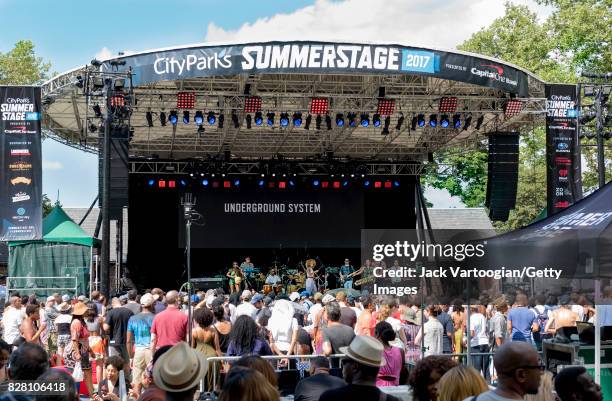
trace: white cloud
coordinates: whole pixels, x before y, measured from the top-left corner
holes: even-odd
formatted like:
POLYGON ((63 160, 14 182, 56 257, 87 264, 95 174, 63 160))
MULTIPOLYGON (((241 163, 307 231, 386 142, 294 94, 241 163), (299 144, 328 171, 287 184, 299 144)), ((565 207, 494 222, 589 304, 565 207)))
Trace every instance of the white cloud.
POLYGON ((431 202, 434 208, 465 208, 465 205, 461 202, 460 198, 450 195, 448 191, 444 189, 439 189, 431 187, 427 187, 424 192, 427 201, 431 202))
MULTIPOLYGON (((278 14, 245 24, 236 30, 226 30, 213 23, 209 24, 206 36, 206 42, 245 42, 304 39, 330 41, 384 42, 453 49, 473 33, 504 14, 504 0, 455 0, 449 1, 413 0, 387 0, 383 2, 368 0, 317 0, 313 5, 305 7, 288 14, 278 14)), ((514 3, 526 4, 541 17, 550 13, 549 9, 538 5, 532 0, 515 0, 514 3)))
MULTIPOLYGON (((99 60, 103 60, 118 56, 118 52, 114 52, 110 49, 106 47, 103 47, 99 52, 94 55, 95 59, 99 60)), ((122 50, 124 56, 125 55, 129 55, 134 53, 134 51, 128 50, 122 50)))
POLYGON ((64 167, 62 163, 58 161, 55 161, 43 160, 42 165, 43 169, 48 170, 60 170, 64 167))

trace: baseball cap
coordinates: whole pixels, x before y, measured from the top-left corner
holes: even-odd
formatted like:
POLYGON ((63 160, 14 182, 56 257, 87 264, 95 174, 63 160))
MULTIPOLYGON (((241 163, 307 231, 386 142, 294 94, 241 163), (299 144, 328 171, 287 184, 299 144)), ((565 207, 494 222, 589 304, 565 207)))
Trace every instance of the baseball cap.
POLYGON ((155 300, 153 295, 149 293, 146 293, 141 297, 140 302, 141 305, 146 307, 151 306, 154 302, 155 300))
POLYGON ((303 291, 300 293, 300 297, 310 297, 310 295, 311 295, 309 291, 303 291))
POLYGON ((191 294, 191 302, 194 303, 199 303, 200 301, 200 299, 198 295, 197 294, 193 294, 192 296, 191 294))
POLYGON ((300 296, 301 295, 297 292, 292 292, 289 297, 290 300, 294 302, 298 300, 299 300, 300 296))
POLYGON ((250 304, 254 304, 258 302, 263 300, 264 299, 263 295, 259 294, 255 294, 252 298, 250 302, 252 303, 250 304))
POLYGON ((87 303, 88 301, 87 297, 83 295, 79 295, 81 296, 78 296, 77 300, 82 302, 87 303))
POLYGON ((322 299, 322 303, 325 304, 326 304, 335 300, 335 298, 334 296, 330 294, 326 294, 322 299))
POLYGON ((249 299, 251 296, 251 292, 248 290, 244 290, 241 295, 241 297, 245 299, 249 299))

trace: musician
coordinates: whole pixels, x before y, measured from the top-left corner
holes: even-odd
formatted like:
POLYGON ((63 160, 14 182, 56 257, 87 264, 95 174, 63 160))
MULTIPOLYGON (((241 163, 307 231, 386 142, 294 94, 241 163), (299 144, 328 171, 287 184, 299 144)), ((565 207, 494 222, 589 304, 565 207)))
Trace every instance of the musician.
POLYGON ((265 284, 272 285, 274 286, 275 285, 281 282, 281 279, 277 274, 275 269, 272 269, 266 279, 265 284))
POLYGON ((340 267, 340 278, 342 283, 343 281, 343 287, 348 289, 353 287, 353 278, 355 271, 354 266, 350 265, 350 261, 348 258, 344 260, 344 265, 340 267))
POLYGON ((306 266, 306 280, 305 285, 306 291, 307 291, 311 294, 313 294, 317 292, 317 286, 315 281, 316 275, 318 272, 318 270, 315 271, 312 263, 307 263, 310 261, 307 261, 306 266))
POLYGON ((239 268, 238 262, 233 262, 233 265, 226 275, 229 279, 229 285, 231 293, 236 292, 240 292, 241 284, 245 276, 243 271, 239 268))
POLYGON ((245 272, 252 272, 254 268, 254 264, 251 261, 250 257, 246 257, 244 261, 240 266, 240 269, 244 271, 245 272))

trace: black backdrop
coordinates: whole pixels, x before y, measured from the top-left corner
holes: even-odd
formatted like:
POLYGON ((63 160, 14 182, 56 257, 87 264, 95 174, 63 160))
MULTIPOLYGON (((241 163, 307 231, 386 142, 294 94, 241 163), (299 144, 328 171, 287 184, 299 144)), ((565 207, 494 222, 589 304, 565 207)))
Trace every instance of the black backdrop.
MULTIPOLYGON (((192 226, 192 277, 209 277, 227 270, 233 260, 241 261, 245 256, 250 256, 257 267, 267 269, 275 261, 293 267, 307 258, 319 257, 322 262, 331 266, 340 266, 346 256, 356 265, 360 265, 360 228, 414 228, 416 219, 414 208, 414 178, 403 178, 400 188, 368 190, 358 188, 335 190, 330 189, 307 190, 302 188, 291 191, 269 190, 256 191, 243 185, 239 190, 211 189, 206 191, 201 188, 190 190, 197 197, 197 210, 204 215, 206 223, 204 227, 192 226), (224 213, 224 203, 247 202, 287 203, 285 212, 289 203, 307 203, 320 204, 320 213, 266 214, 240 213, 224 213)), ((142 176, 130 175, 129 212, 128 268, 134 281, 146 287, 159 287, 168 289, 186 281, 184 250, 184 225, 180 203, 182 192, 177 189, 148 188, 142 176)))

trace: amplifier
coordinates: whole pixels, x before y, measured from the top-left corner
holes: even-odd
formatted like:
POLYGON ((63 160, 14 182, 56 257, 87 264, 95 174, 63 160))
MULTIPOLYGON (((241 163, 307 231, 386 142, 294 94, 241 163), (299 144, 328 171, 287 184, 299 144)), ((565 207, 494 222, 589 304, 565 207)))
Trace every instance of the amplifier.
POLYGON ((222 288, 224 284, 224 278, 218 277, 213 278, 191 278, 191 282, 195 290, 206 290, 213 289, 222 288))

